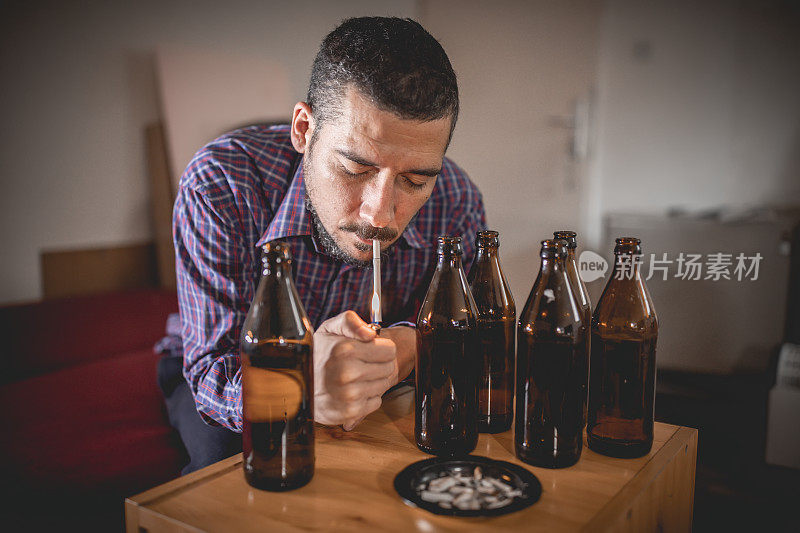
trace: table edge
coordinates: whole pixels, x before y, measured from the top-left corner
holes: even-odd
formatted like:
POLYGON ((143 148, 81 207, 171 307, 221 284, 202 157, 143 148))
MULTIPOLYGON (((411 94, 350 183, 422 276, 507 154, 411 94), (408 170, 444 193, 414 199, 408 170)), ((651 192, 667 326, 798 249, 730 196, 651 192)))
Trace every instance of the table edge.
POLYGON ((125 501, 140 506, 149 505, 167 497, 177 492, 181 492, 209 479, 223 475, 238 467, 243 461, 242 454, 239 453, 235 455, 186 475, 181 476, 165 483, 148 490, 126 498, 125 501))
POLYGON ((675 459, 681 448, 687 448, 691 445, 696 453, 698 430, 694 428, 683 426, 672 426, 677 428, 670 437, 635 476, 604 506, 593 517, 582 529, 582 531, 591 531, 608 530, 616 521, 636 500, 670 464, 675 459))

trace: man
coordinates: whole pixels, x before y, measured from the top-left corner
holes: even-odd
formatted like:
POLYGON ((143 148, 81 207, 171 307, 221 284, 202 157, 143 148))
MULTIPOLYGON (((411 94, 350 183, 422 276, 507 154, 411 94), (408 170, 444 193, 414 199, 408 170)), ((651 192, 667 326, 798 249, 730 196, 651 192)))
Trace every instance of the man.
POLYGON ((244 128, 223 136, 199 151, 182 176, 174 213, 174 232, 183 346, 183 374, 192 392, 181 382, 168 387, 163 368, 160 378, 173 424, 178 428, 192 460, 185 473, 241 451, 241 375, 238 351, 240 331, 258 280, 260 245, 281 238, 293 249, 295 285, 314 327, 314 413, 316 422, 350 429, 381 404, 381 395, 413 370, 417 336, 412 326, 435 264, 435 237, 446 234, 463 236, 466 265, 472 260, 475 234, 486 225, 480 192, 454 163, 444 157, 458 114, 458 92, 455 74, 441 45, 415 21, 375 17, 347 19, 324 39, 313 65, 307 100, 296 104, 290 126, 244 128), (368 316, 371 291, 371 239, 379 239, 385 257, 382 270, 384 315, 390 324, 378 338, 361 317, 368 316))

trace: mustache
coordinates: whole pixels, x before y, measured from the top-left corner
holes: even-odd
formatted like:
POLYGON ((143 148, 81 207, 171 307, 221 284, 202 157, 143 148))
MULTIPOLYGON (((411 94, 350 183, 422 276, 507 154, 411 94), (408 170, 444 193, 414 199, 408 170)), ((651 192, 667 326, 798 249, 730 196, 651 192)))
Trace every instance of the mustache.
POLYGON ((346 224, 338 228, 341 230, 354 233, 361 238, 367 240, 392 241, 398 236, 398 232, 396 230, 389 228, 378 228, 368 225, 361 225, 353 223, 351 224, 346 224))

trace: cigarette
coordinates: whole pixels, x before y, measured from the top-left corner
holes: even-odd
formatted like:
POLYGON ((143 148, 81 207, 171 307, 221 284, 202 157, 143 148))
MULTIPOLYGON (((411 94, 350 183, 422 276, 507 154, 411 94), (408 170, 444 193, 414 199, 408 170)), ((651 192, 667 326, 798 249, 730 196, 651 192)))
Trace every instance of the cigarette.
POLYGON ((382 320, 381 303, 381 279, 380 275, 381 271, 380 246, 380 241, 373 238, 373 285, 372 310, 371 322, 376 325, 379 325, 382 320))

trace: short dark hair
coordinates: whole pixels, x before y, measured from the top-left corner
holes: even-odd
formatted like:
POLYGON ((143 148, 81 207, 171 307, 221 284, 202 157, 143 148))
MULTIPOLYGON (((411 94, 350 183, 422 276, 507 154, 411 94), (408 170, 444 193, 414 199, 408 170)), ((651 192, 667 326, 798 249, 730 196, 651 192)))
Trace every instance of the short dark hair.
POLYGON ((318 124, 322 124, 338 112, 338 103, 348 86, 352 85, 371 100, 376 107, 393 113, 404 119, 412 119, 425 121, 451 117, 451 136, 458 116, 459 106, 457 79, 447 55, 439 42, 414 20, 394 17, 360 17, 347 19, 325 37, 313 63, 307 101, 318 124))

